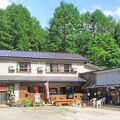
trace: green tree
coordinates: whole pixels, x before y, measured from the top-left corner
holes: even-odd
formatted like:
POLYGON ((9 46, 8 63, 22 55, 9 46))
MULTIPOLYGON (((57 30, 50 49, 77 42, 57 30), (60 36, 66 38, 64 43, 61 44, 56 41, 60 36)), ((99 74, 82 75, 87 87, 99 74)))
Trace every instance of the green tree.
POLYGON ((91 33, 86 30, 87 31, 82 31, 81 33, 77 35, 76 39, 77 43, 76 41, 77 47, 77 53, 78 53, 90 59, 92 55, 93 57, 93 54, 91 54, 91 50, 94 44, 95 39, 91 33))
POLYGON ((114 33, 114 37, 116 40, 116 42, 119 46, 120 48, 120 21, 116 24, 114 33))
POLYGON ((100 66, 107 67, 115 67, 119 66, 119 57, 120 57, 118 52, 119 50, 119 48, 115 41, 114 36, 114 32, 116 23, 114 19, 110 16, 106 17, 102 12, 103 11, 96 9, 93 13, 87 12, 86 13, 81 15, 83 26, 82 32, 80 34, 78 40, 78 53, 80 53, 88 58, 91 62, 96 64, 100 66), (110 44, 107 43, 110 42, 110 44), (104 45, 101 44, 105 43, 104 44, 104 45), (116 54, 117 56, 114 55, 116 54), (113 46, 115 47, 112 47, 113 46))
POLYGON ((64 3, 63 0, 60 4, 60 7, 59 7, 55 9, 54 18, 50 20, 50 28, 48 29, 49 33, 50 45, 49 44, 50 51, 60 52, 64 52, 75 53, 77 50, 77 46, 75 41, 76 39, 76 34, 79 33, 81 24, 80 21, 80 15, 78 10, 73 5, 73 4, 64 3))
POLYGON ((84 30, 86 30, 92 33, 94 37, 95 37, 97 33, 104 33, 102 34, 111 33, 113 36, 115 25, 116 24, 114 19, 112 19, 114 18, 110 16, 106 17, 102 11, 98 9, 96 9, 93 13, 87 12, 86 13, 81 15, 82 17, 82 22, 84 26, 84 30))
POLYGON ((120 66, 120 49, 118 45, 116 43, 115 39, 112 38, 114 37, 109 34, 98 34, 96 37, 96 42, 92 48, 91 53, 95 56, 90 58, 93 60, 90 60, 94 63, 96 62, 97 65, 102 66, 107 68, 111 68, 118 67, 120 66))
POLYGON ((2 22, 2 29, 0 31, 0 38, 1 40, 0 45, 0 49, 10 49, 17 50, 34 51, 41 51, 43 50, 41 46, 43 46, 44 43, 46 39, 46 31, 42 29, 37 20, 33 17, 31 15, 29 11, 21 5, 17 5, 13 4, 11 6, 7 7, 4 11, 2 15, 1 24, 2 22))

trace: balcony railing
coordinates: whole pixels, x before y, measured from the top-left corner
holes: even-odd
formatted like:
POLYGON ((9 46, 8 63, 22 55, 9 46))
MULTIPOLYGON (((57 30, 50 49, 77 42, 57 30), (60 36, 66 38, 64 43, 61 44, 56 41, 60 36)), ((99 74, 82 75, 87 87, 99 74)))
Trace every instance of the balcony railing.
POLYGON ((58 70, 50 69, 51 70, 46 69, 46 73, 72 73, 72 68, 68 69, 56 69, 58 70))
POLYGON ((31 68, 18 68, 17 67, 16 72, 31 72, 31 68))

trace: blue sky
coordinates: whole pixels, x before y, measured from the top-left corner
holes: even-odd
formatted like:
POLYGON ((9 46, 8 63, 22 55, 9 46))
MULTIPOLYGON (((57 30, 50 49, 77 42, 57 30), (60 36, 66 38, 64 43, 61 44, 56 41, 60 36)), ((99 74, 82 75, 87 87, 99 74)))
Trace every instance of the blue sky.
MULTIPOLYGON (((61 0, 0 0, 0 8, 6 9, 5 8, 9 5, 13 3, 13 2, 17 4, 21 4, 25 7, 28 8, 31 13, 31 15, 36 17, 40 22, 41 26, 44 28, 49 26, 49 21, 53 16, 56 6, 57 8, 60 4, 61 0)), ((68 3, 73 3, 76 8, 77 6, 78 10, 82 13, 87 11, 87 10, 91 12, 98 8, 102 10, 106 16, 108 15, 112 15, 114 18, 119 19, 120 19, 120 0, 63 0, 68 3)))

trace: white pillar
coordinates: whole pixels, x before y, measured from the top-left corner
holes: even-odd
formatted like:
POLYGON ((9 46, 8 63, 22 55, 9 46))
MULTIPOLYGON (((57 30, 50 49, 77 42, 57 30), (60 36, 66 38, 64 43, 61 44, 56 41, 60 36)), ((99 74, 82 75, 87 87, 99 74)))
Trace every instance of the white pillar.
POLYGON ((19 99, 19 84, 15 84, 14 87, 15 100, 16 103, 19 99))

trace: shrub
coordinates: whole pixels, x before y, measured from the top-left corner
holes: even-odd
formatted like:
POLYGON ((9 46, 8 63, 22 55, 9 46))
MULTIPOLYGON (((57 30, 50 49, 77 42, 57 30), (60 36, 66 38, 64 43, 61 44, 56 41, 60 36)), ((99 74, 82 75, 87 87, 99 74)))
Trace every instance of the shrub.
POLYGON ((45 103, 44 99, 40 98, 40 104, 41 104, 45 103))
POLYGON ((28 101, 27 98, 23 98, 22 101, 24 105, 28 105, 28 101))
POLYGON ((32 107, 33 105, 33 100, 31 98, 28 103, 28 107, 32 107))
POLYGON ((22 100, 23 104, 29 107, 32 107, 33 106, 33 102, 32 99, 28 100, 26 99, 28 98, 23 98, 22 100))

